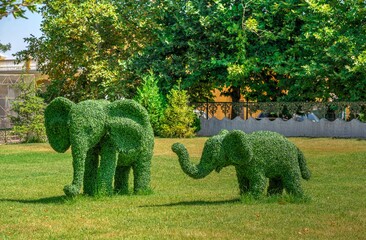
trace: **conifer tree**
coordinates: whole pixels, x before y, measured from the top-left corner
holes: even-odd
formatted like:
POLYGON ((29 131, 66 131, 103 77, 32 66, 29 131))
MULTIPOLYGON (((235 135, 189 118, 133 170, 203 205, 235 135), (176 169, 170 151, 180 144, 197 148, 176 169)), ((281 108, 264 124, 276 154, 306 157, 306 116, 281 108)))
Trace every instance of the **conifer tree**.
POLYGON ((195 119, 195 115, 193 112, 194 108, 188 105, 188 95, 186 90, 181 90, 179 82, 178 88, 173 88, 167 97, 168 105, 164 113, 164 117, 162 121, 162 125, 161 134, 164 137, 177 137, 181 138, 186 137, 193 137, 195 128, 193 127, 195 119))
POLYGON ((152 70, 149 74, 144 76, 142 80, 143 80, 141 87, 137 88, 137 94, 135 100, 140 103, 144 107, 145 107, 149 115, 151 125, 152 125, 155 135, 159 135, 161 126, 161 122, 164 112, 164 100, 162 95, 159 90, 158 83, 157 79, 154 76, 152 70))

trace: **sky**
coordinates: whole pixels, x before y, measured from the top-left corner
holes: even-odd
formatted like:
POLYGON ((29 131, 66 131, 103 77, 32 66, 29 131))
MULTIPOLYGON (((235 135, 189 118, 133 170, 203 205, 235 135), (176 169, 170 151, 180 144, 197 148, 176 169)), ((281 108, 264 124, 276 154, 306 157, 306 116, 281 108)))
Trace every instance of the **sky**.
POLYGON ((27 10, 26 15, 27 19, 20 18, 14 19, 13 15, 0 19, 0 42, 3 44, 11 43, 11 50, 4 53, 0 53, 0 54, 8 59, 14 59, 13 54, 19 51, 26 49, 26 44, 23 39, 30 36, 32 34, 37 37, 41 37, 40 25, 42 20, 42 16, 40 14, 28 12, 27 10))

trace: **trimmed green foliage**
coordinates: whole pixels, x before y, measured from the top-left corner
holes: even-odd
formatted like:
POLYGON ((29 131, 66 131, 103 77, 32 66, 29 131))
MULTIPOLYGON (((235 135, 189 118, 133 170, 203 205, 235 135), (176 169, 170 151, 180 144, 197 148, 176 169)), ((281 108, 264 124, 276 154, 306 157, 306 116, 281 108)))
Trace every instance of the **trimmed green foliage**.
POLYGON ((42 98, 36 96, 34 82, 28 83, 21 81, 15 85, 15 89, 16 89, 21 93, 12 103, 11 110, 17 114, 15 115, 11 115, 10 118, 13 128, 14 134, 18 136, 23 142, 31 143, 32 142, 46 142, 46 134, 44 124, 44 116, 45 104, 42 98))
POLYGON ((121 100, 110 103, 104 100, 88 100, 75 104, 65 98, 59 97, 52 101, 45 110, 45 124, 50 143, 53 149, 59 152, 65 152, 71 144, 73 160, 74 177, 71 185, 65 186, 64 191, 67 196, 77 196, 83 184, 84 193, 90 195, 111 195, 113 191, 113 176, 115 184, 114 192, 123 193, 128 192, 128 178, 131 167, 135 176, 134 186, 135 192, 150 190, 150 164, 153 152, 154 143, 153 132, 146 110, 139 104, 132 100, 121 100))
POLYGON ((144 76, 142 80, 143 80, 141 87, 137 88, 137 94, 135 100, 143 106, 147 111, 149 115, 150 121, 154 131, 155 135, 159 135, 160 129, 161 120, 163 116, 164 112, 164 101, 163 97, 160 92, 157 79, 154 76, 153 72, 148 73, 150 74, 144 76))
POLYGON ((269 179, 269 185, 267 191, 268 195, 282 194, 284 188, 288 193, 298 197, 303 197, 303 192, 300 181, 301 177, 307 180, 310 179, 310 172, 307 167, 305 159, 301 151, 292 143, 287 139, 278 133, 266 131, 260 131, 248 134, 238 130, 230 131, 223 130, 219 134, 208 139, 203 150, 201 159, 198 165, 192 164, 190 161, 188 152, 183 144, 178 143, 172 144, 172 150, 178 155, 180 164, 183 171, 192 178, 204 178, 215 169, 218 173, 223 168, 230 165, 235 166, 240 192, 242 195, 247 194, 251 195, 255 198, 259 198, 263 193, 266 187, 268 177, 269 179))
POLYGON ((75 104, 69 100, 65 98, 57 98, 49 104, 45 111, 45 125, 49 143, 54 150, 60 153, 65 152, 70 146, 70 133, 65 129, 69 129, 69 120, 68 116, 71 109, 75 104))
MULTIPOLYGON (((135 91, 134 84, 127 80, 131 78, 130 71, 126 71, 126 66, 132 56, 136 55, 156 37, 151 32, 155 29, 156 23, 152 21, 157 11, 152 5, 151 1, 107 1, 85 0, 81 1, 69 0, 55 0, 51 1, 42 1, 40 8, 43 20, 40 27, 41 37, 31 36, 25 39, 28 48, 17 53, 17 58, 22 61, 31 58, 36 60, 39 71, 49 76, 52 80, 48 86, 44 96, 47 102, 58 96, 66 96, 71 100, 75 102, 91 99, 105 99, 116 100, 124 96, 130 96, 135 91)), ((22 0, 28 3, 32 0, 22 0)))
POLYGON ((171 89, 170 93, 167 97, 168 101, 168 105, 165 111, 164 116, 162 120, 161 132, 161 136, 166 137, 177 137, 181 138, 188 137, 193 137, 195 128, 193 127, 195 119, 195 115, 193 111, 194 109, 188 105, 188 95, 186 90, 176 89, 171 89))

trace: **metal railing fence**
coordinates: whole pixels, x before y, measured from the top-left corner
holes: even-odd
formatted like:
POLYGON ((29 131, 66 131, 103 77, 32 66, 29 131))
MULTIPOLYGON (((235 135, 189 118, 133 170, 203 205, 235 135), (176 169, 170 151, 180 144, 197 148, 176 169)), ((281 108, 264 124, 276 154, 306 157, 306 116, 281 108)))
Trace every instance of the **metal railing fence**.
POLYGON ((195 112, 199 115, 207 119, 214 117, 220 119, 224 118, 233 119, 238 116, 245 120, 249 118, 257 118, 260 113, 265 113, 274 118, 281 118, 285 120, 291 118, 297 114, 312 113, 316 115, 319 119, 324 118, 332 121, 338 118, 346 121, 350 121, 353 119, 360 119, 362 122, 366 112, 366 102, 358 102, 345 101, 341 102, 199 102, 191 103, 195 108, 195 112))

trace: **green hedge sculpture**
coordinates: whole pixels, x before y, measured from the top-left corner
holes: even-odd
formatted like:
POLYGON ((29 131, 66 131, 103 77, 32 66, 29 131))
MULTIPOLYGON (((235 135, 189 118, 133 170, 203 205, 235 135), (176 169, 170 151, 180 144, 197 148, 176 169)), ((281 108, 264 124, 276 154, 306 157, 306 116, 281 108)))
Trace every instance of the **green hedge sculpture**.
POLYGON ((73 196, 78 195, 82 187, 85 194, 90 195, 111 195, 113 191, 113 176, 114 178, 114 191, 123 194, 128 192, 128 185, 129 173, 132 167, 134 176, 134 189, 135 193, 150 191, 150 168, 154 145, 154 136, 147 112, 141 105, 132 100, 119 100, 111 103, 104 100, 88 100, 76 104, 65 98, 59 97, 52 101, 45 110, 45 121, 46 133, 50 144, 55 151, 63 153, 71 146, 73 161, 73 180, 71 185, 65 186, 64 191, 67 196, 73 196))
POLYGON ((267 195, 278 194, 282 194, 284 188, 289 193, 298 197, 303 197, 303 191, 301 185, 301 177, 307 180, 310 179, 311 174, 307 167, 303 153, 292 143, 286 138, 278 133, 266 131, 260 131, 248 134, 238 130, 230 131, 223 130, 219 134, 208 139, 205 144, 200 162, 196 165, 190 162, 188 152, 182 143, 176 143, 172 145, 172 150, 178 155, 180 164, 183 171, 192 178, 198 179, 203 178, 214 170, 218 172, 224 167, 231 165, 235 166, 238 181, 240 190, 240 194, 249 194, 258 199, 264 192, 267 184, 267 178, 269 178, 269 185, 267 191, 267 195))

